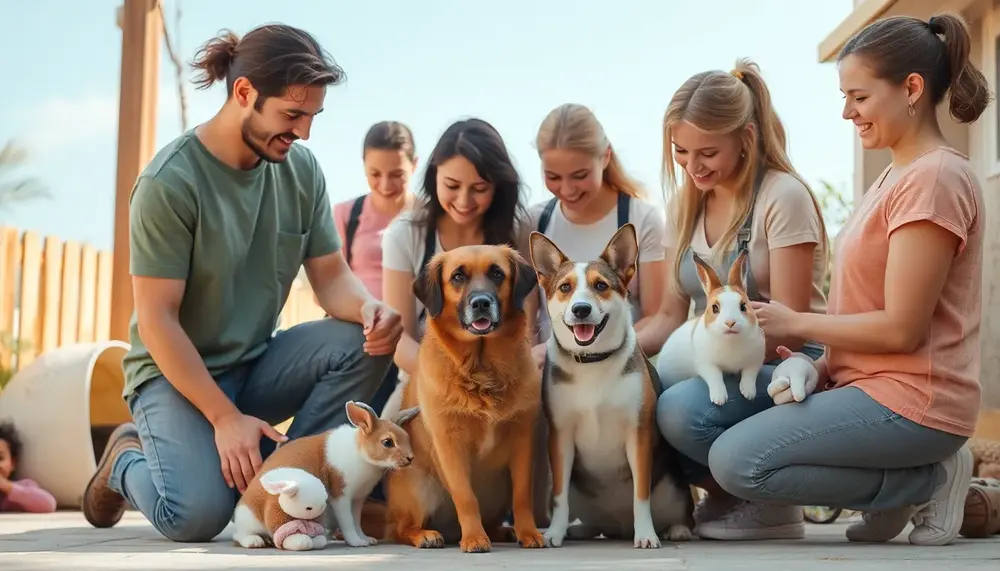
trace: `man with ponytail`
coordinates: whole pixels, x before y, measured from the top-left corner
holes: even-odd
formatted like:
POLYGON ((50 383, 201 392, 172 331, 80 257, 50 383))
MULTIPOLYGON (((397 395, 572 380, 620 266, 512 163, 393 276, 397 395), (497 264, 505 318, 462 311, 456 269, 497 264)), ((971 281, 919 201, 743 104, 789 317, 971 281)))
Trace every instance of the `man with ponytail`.
POLYGON ((276 23, 256 28, 240 38, 228 32, 204 44, 193 65, 201 73, 196 82, 201 89, 223 81, 226 100, 215 116, 161 148, 137 179, 130 200, 130 265, 135 305, 130 331, 131 348, 124 359, 125 397, 135 421, 115 429, 83 498, 83 515, 96 527, 113 527, 120 519, 128 502, 144 514, 164 537, 183 542, 210 541, 229 523, 236 501, 276 443, 319 432, 345 422, 344 402, 371 399, 386 372, 402 329, 399 315, 373 297, 346 264, 330 210, 324 176, 312 152, 294 141, 308 139, 313 118, 322 111, 327 87, 340 84, 345 74, 306 31, 276 23), (302 265, 320 304, 331 317, 275 333, 273 328, 302 265), (286 437, 271 426, 295 416, 286 437))
MULTIPOLYGON (((663 171, 668 184, 664 292, 657 326, 665 339, 687 320, 692 302, 697 316, 706 310, 707 302, 695 265, 694 254, 712 263, 719 275, 725 275, 741 251, 748 250, 747 293, 751 300, 775 300, 804 312, 823 313, 826 303, 822 289, 827 263, 827 238, 819 203, 787 158, 785 130, 772 104, 769 90, 756 64, 742 58, 731 72, 716 70, 695 74, 676 91, 666 110, 663 123, 663 171), (674 163, 682 168, 683 179, 678 181, 674 163)), ((700 377, 676 380, 669 357, 657 360, 659 377, 669 385, 658 400, 657 422, 666 439, 681 453, 680 461, 691 483, 709 492, 695 510, 696 532, 703 538, 722 540, 747 539, 788 539, 804 537, 805 528, 800 507, 747 501, 718 486, 709 469, 709 453, 716 439, 731 427, 774 405, 767 391, 779 359, 779 345, 802 351, 809 358, 820 358, 823 348, 810 339, 768 335, 765 361, 757 379, 757 397, 749 401, 738 391, 739 374, 725 375, 731 400, 719 407, 711 402, 706 384, 700 377)))
POLYGON ((849 541, 880 542, 892 540, 912 521, 908 542, 917 545, 948 545, 960 532, 973 461, 966 442, 974 432, 981 401, 980 370, 981 275, 986 214, 981 185, 968 158, 948 144, 938 123, 937 108, 947 95, 950 114, 962 124, 978 120, 992 98, 985 76, 969 62, 970 40, 967 24, 958 16, 944 13, 927 21, 901 16, 878 20, 847 41, 839 56, 840 89, 846 97, 842 116, 853 123, 865 149, 889 149, 892 161, 857 205, 837 239, 827 314, 803 312, 776 302, 753 304, 766 335, 811 338, 826 346, 825 355, 814 363, 817 391, 801 403, 774 407, 744 421, 721 435, 710 450, 709 466, 722 488, 742 498, 779 503, 838 506, 864 512, 863 520, 846 528, 849 541))

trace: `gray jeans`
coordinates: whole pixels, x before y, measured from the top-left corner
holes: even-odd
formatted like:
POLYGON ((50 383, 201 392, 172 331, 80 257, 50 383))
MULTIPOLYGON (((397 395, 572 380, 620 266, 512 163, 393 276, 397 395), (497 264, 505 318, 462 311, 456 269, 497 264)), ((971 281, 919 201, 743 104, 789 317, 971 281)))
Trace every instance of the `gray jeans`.
MULTIPOLYGON (((143 452, 129 451, 116 458, 110 480, 111 488, 123 494, 166 538, 181 542, 212 541, 229 523, 238 498, 238 490, 229 488, 222 477, 213 428, 206 418, 162 376, 141 385, 127 401, 140 435, 143 452)), ((364 337, 360 325, 327 318, 298 325, 276 335, 257 362, 220 374, 215 380, 240 411, 275 425, 295 416, 287 435, 291 439, 320 432, 346 422, 345 401, 352 400, 371 401, 391 363, 391 355, 372 357, 362 352, 364 337)), ((266 457, 276 445, 268 438, 262 439, 262 456, 266 457)))
MULTIPOLYGON (((679 462, 690 484, 696 485, 710 475, 708 457, 713 443, 727 430, 748 418, 774 406, 773 401, 766 391, 779 360, 764 364, 757 376, 757 395, 752 401, 746 399, 738 392, 739 375, 725 373, 724 377, 729 397, 725 405, 717 406, 711 402, 706 383, 699 377, 683 380, 667 388, 657 400, 657 422, 662 435, 680 453, 679 462)), ((822 349, 806 346, 800 350, 815 360, 822 356, 822 349)), ((667 363, 658 363, 658 367, 664 367, 667 363)))
POLYGON ((742 499, 788 505, 820 505, 865 511, 872 511, 921 504, 928 500, 945 475, 940 463, 951 456, 965 444, 967 438, 922 426, 904 418, 875 401, 859 388, 845 387, 812 395, 802 402, 774 406, 739 423, 721 435, 711 447, 708 462, 712 474, 723 489, 742 499))

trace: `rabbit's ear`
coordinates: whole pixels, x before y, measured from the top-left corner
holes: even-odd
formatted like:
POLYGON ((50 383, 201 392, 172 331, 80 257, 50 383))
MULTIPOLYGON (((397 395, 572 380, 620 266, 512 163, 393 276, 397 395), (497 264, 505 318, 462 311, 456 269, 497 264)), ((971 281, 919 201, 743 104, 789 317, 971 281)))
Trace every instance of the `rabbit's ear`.
POLYGON ((740 253, 730 268, 727 285, 740 288, 741 291, 746 291, 746 273, 748 257, 748 250, 744 249, 740 253))
POLYGON ((697 254, 693 253, 693 259, 696 264, 697 273, 706 294, 710 293, 721 287, 721 282, 715 270, 697 254))
POLYGON ((293 496, 298 492, 299 486, 297 482, 290 480, 270 480, 262 479, 261 482, 263 488, 269 493, 273 495, 285 494, 287 496, 293 496))

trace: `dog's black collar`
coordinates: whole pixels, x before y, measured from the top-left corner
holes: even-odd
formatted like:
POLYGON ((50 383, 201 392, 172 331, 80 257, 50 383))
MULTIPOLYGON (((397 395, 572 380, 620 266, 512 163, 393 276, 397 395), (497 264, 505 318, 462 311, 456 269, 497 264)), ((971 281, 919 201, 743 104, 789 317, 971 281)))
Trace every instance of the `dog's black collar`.
POLYGON ((605 360, 620 352, 624 347, 627 341, 627 338, 617 348, 604 352, 588 352, 578 353, 570 351, 557 342, 556 345, 561 351, 570 357, 575 361, 582 364, 588 364, 600 362, 605 360))
POLYGON ((574 360, 579 363, 586 364, 600 362, 606 360, 616 353, 618 349, 615 350, 597 353, 571 353, 574 360))

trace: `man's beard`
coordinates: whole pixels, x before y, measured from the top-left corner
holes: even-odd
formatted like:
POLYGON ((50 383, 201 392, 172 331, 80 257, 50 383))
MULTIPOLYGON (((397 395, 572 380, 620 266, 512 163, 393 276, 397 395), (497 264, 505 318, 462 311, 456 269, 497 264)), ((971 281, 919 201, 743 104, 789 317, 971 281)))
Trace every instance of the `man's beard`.
POLYGON ((270 136, 266 133, 257 129, 254 124, 252 117, 248 117, 243 123, 241 127, 241 136, 244 143, 249 148, 262 160, 272 163, 283 163, 287 158, 287 154, 280 156, 276 156, 269 153, 266 148, 270 141, 279 136, 284 136, 293 141, 298 138, 292 133, 287 133, 270 136))

